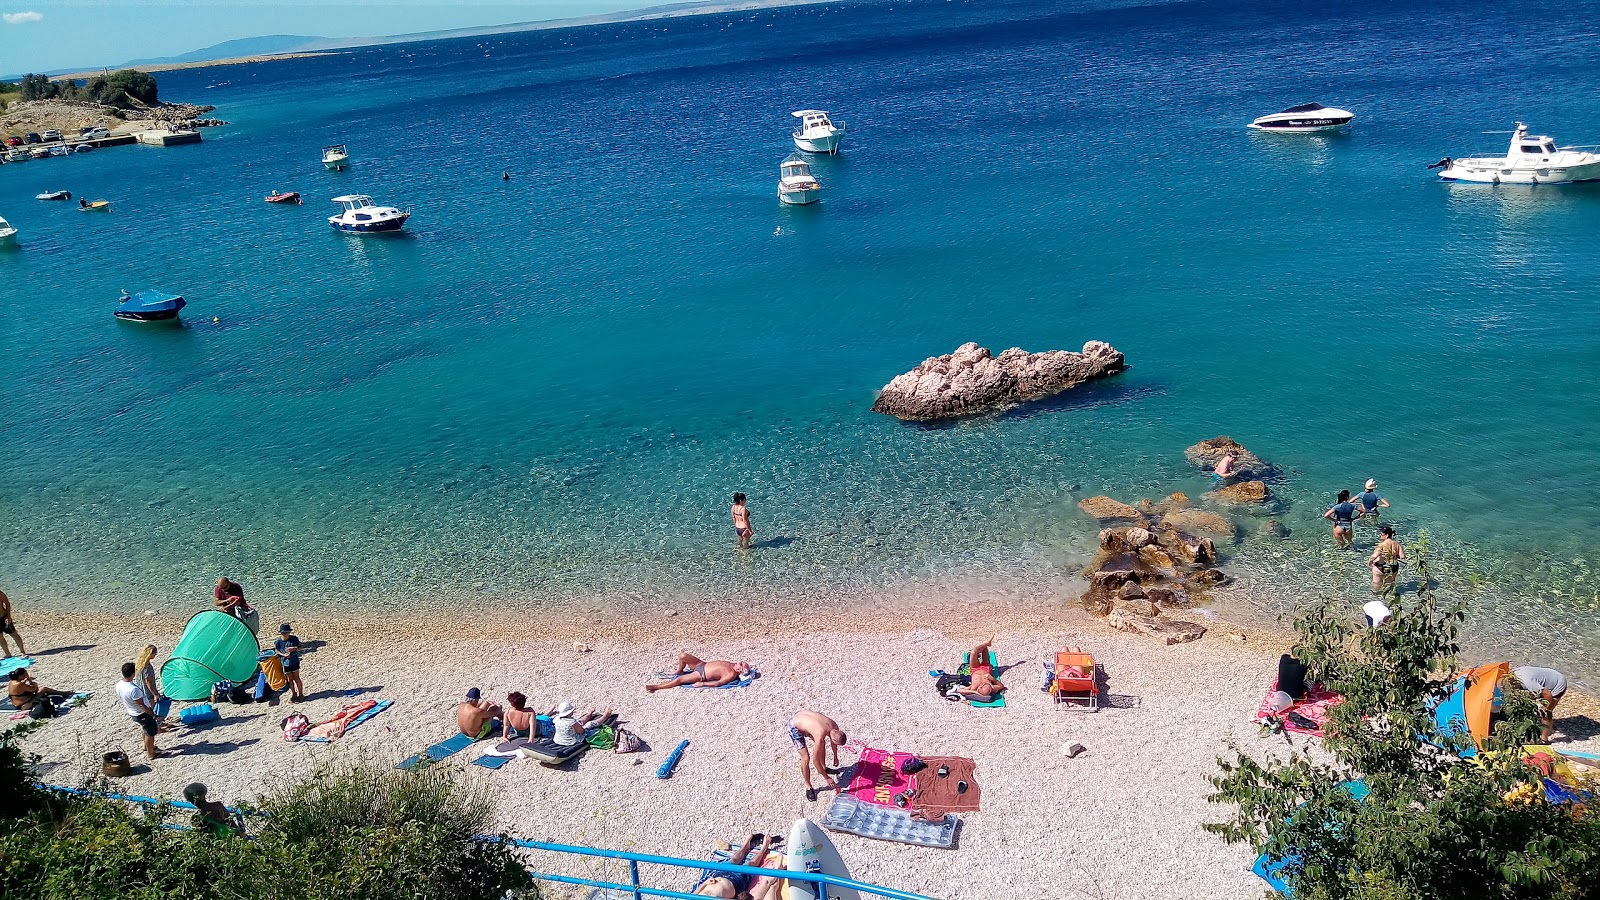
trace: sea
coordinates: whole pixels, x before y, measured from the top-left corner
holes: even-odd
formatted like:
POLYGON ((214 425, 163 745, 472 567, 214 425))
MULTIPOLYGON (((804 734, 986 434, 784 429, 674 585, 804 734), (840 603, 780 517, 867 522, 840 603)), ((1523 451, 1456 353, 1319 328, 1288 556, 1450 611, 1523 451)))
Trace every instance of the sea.
POLYGON ((1335 551, 1321 515, 1337 492, 1376 477, 1402 540, 1425 543, 1433 583, 1471 605, 1471 652, 1554 666, 1600 685, 1600 184, 1522 187, 1442 184, 1427 166, 1445 156, 1502 153, 1517 120, 1568 145, 1600 140, 1600 32, 1554 1, 1409 5, 1378 2, 886 0, 777 8, 356 49, 320 57, 160 73, 162 98, 217 106, 199 146, 121 148, 0 168, 0 212, 21 230, 21 249, 0 255, 1 586, 18 605, 137 612, 198 606, 222 573, 278 609, 400 611, 446 604, 464 617, 637 601, 744 604, 765 599, 847 604, 917 587, 934 597, 984 589, 1040 606, 1070 602, 1099 527, 1076 504, 1101 493, 1129 502, 1210 488, 1182 451, 1201 439, 1228 434, 1283 470, 1270 507, 1238 514, 1239 536, 1220 548, 1242 606, 1273 622, 1324 598, 1354 608, 1370 596, 1364 554, 1335 551), (1128 372, 1042 402, 934 427, 872 413, 875 392, 897 374, 971 340, 991 348, 1076 349, 1094 339, 1125 352, 1128 372), (823 108, 848 127, 841 154, 812 159, 825 199, 789 208, 774 196, 796 109, 823 108), (1355 111, 1355 127, 1334 136, 1261 135, 1244 127, 1254 117, 1308 100, 1355 111), (360 238, 331 230, 332 197, 351 192, 413 211, 403 236, 360 238), (115 321, 119 289, 180 292, 189 304, 178 327, 115 321), (734 490, 749 494, 757 547, 736 552, 727 508, 734 490), (32 199, 55 188, 113 203, 107 214, 32 199), (324 172, 321 147, 347 144, 350 169, 324 172), (263 204, 273 190, 300 191, 304 206, 263 204))

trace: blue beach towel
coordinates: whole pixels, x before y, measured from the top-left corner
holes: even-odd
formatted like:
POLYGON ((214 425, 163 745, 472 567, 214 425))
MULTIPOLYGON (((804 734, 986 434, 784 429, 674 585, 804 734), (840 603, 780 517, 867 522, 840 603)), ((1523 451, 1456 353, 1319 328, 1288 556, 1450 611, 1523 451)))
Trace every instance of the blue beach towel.
MULTIPOLYGON (((382 700, 353 720, 345 729, 346 735, 357 727, 390 707, 394 701, 382 700)), ((307 736, 300 739, 301 743, 309 742, 314 743, 330 743, 328 739, 324 738, 307 736)))
POLYGON ((0 678, 8 677, 14 670, 29 668, 35 664, 34 659, 27 657, 18 657, 12 656, 0 660, 0 678))
POLYGON ((397 764, 396 768, 403 770, 411 769, 425 761, 431 762, 441 760, 459 752, 474 743, 474 739, 467 735, 458 733, 427 748, 422 753, 411 756, 397 764))
POLYGON ((671 777, 683 754, 690 744, 690 740, 683 740, 674 750, 670 752, 658 770, 657 779, 667 779, 671 777))
POLYGON ((493 770, 497 770, 518 757, 514 755, 508 756, 502 756, 487 754, 483 754, 474 760, 472 764, 493 770))
POLYGON ((718 686, 721 689, 727 689, 747 687, 760 677, 760 673, 752 667, 741 679, 727 684, 718 686))

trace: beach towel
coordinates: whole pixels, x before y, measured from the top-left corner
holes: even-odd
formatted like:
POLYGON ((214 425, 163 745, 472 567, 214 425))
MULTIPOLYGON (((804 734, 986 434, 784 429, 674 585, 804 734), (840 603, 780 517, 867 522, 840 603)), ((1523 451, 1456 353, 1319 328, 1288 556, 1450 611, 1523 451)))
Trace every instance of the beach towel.
POLYGON ((328 720, 312 729, 313 733, 300 738, 300 742, 326 743, 344 736, 349 732, 392 706, 393 701, 388 700, 370 701, 354 704, 343 708, 328 720), (317 728, 322 728, 357 710, 357 714, 340 728, 329 729, 322 735, 315 734, 317 728))
POLYGON ((957 812, 975 812, 980 810, 980 789, 975 776, 976 762, 968 758, 944 756, 936 757, 922 757, 927 766, 911 776, 910 813, 913 818, 934 822, 942 820, 947 814, 957 812), (942 768, 948 771, 942 778, 939 774, 942 768))
POLYGON ((1274 713, 1271 706, 1272 697, 1278 691, 1276 677, 1258 707, 1254 722, 1258 724, 1264 724, 1274 719, 1280 720, 1285 730, 1317 737, 1323 737, 1323 729, 1328 721, 1332 708, 1343 702, 1344 698, 1340 695, 1326 690, 1319 684, 1311 685, 1306 697, 1296 702, 1281 713, 1274 713), (1309 728, 1291 719, 1290 712, 1314 724, 1314 728, 1309 728))
POLYGON ((474 743, 474 739, 467 735, 458 733, 443 741, 433 744, 420 753, 409 757, 397 764, 395 768, 404 770, 412 768, 426 761, 431 762, 444 759, 464 749, 474 743))
POLYGON ((35 663, 32 658, 11 656, 0 660, 0 678, 8 678, 11 672, 32 667, 35 663))
POLYGON ((915 755, 870 748, 863 748, 854 770, 854 774, 844 793, 854 797, 863 802, 885 806, 895 806, 895 795, 908 791, 912 786, 912 778, 901 771, 903 764, 915 755))
POLYGON ((741 679, 724 685, 720 685, 719 688, 724 689, 738 688, 747 687, 760 677, 760 673, 752 666, 741 679))
POLYGON ((909 811, 862 802, 851 796, 841 795, 834 799, 821 821, 822 825, 830 830, 880 840, 898 842, 919 846, 952 849, 955 845, 957 832, 961 822, 960 817, 952 815, 939 822, 914 821, 909 811))
MULTIPOLYGON (((515 751, 503 755, 492 753, 493 748, 488 748, 475 759, 472 764, 493 770, 497 770, 518 757, 515 751)), ((526 744, 525 739, 514 743, 526 744)))

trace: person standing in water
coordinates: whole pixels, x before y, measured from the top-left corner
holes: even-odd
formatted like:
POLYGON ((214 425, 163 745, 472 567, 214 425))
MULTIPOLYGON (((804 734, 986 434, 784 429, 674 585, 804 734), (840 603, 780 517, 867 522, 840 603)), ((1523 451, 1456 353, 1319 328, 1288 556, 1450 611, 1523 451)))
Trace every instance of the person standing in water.
POLYGON ((1333 535, 1338 549, 1353 549, 1353 521, 1363 515, 1350 500, 1350 492, 1342 489, 1337 496, 1337 503, 1324 514, 1322 518, 1333 521, 1333 535))
POLYGON ((1377 594, 1393 589, 1405 552, 1403 546, 1395 539, 1393 526, 1385 524, 1380 526, 1379 530, 1382 537, 1369 558, 1368 563, 1372 571, 1372 593, 1377 594))
POLYGON ((731 510, 732 521, 736 531, 738 549, 750 549, 753 536, 753 529, 751 524, 746 495, 741 492, 734 492, 733 497, 733 504, 731 510))
POLYGON ((1379 514, 1379 510, 1390 506, 1389 502, 1377 493, 1377 481, 1370 478, 1365 482, 1364 491, 1354 499, 1361 506, 1363 515, 1376 518, 1379 514))

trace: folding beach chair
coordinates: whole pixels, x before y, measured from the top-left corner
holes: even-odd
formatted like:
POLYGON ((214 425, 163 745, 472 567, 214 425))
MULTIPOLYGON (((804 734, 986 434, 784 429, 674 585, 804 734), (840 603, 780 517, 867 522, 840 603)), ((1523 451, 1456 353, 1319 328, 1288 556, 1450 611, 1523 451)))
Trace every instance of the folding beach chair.
POLYGON ((1057 704, 1065 703, 1072 707, 1082 703, 1081 707, 1095 712, 1100 706, 1100 691, 1098 681, 1098 667, 1093 656, 1075 647, 1056 653, 1054 672, 1050 693, 1057 704))

